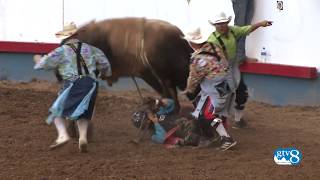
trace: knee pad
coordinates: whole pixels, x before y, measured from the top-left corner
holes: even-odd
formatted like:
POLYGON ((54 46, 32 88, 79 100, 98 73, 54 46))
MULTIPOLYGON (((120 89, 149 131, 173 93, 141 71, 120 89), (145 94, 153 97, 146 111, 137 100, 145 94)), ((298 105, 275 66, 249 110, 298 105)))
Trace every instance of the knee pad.
POLYGON ((243 83, 243 85, 239 86, 237 90, 236 91, 236 101, 235 99, 236 105, 236 109, 241 110, 243 110, 246 102, 247 102, 249 96, 247 88, 243 83))

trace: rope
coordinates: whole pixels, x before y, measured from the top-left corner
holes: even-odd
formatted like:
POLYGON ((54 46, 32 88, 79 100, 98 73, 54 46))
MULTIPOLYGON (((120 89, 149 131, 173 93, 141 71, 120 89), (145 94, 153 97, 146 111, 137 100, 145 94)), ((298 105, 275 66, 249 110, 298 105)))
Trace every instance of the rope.
POLYGON ((156 78, 160 84, 162 88, 162 89, 164 93, 165 87, 163 82, 152 67, 149 60, 148 60, 145 50, 145 40, 144 36, 145 32, 144 29, 145 31, 145 27, 144 25, 146 20, 147 19, 143 18, 142 25, 141 41, 140 45, 141 43, 139 54, 141 60, 144 66, 146 66, 156 78))
POLYGON ((139 87, 136 80, 134 76, 131 76, 131 78, 132 78, 137 89, 139 95, 142 101, 143 101, 143 97, 139 87))

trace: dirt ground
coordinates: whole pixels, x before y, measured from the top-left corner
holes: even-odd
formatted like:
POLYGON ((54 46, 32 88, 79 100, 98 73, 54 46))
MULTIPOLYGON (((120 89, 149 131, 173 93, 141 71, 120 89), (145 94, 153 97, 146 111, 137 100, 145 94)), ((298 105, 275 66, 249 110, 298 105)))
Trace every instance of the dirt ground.
MULTIPOLYGON (((47 116, 48 109, 56 96, 59 86, 45 82, 17 83, 2 81, 0 85, 0 179, 39 179, 43 180, 52 179, 148 179, 237 179, 253 179, 257 180, 266 179, 304 179, 320 179, 320 144, 319 140, 320 134, 320 107, 277 107, 249 101, 245 114, 245 118, 251 126, 247 129, 238 130, 230 129, 231 133, 238 143, 234 150, 223 152, 217 152, 214 147, 198 149, 190 147, 167 149, 160 145, 153 144, 147 139, 139 145, 131 144, 130 140, 135 136, 136 132, 129 118, 139 102, 137 91, 119 92, 112 92, 100 91, 97 101, 96 112, 94 119, 94 136, 89 145, 89 153, 79 154, 76 139, 59 149, 51 151, 47 148, 56 138, 55 128, 46 124, 44 120, 47 116), (274 164, 273 155, 274 150, 281 147, 294 147, 302 151, 302 163, 297 166, 281 166, 274 164)), ((184 99, 182 103, 185 111, 190 108, 190 103, 184 99)), ((144 95, 154 95, 153 92, 143 91, 144 95)))

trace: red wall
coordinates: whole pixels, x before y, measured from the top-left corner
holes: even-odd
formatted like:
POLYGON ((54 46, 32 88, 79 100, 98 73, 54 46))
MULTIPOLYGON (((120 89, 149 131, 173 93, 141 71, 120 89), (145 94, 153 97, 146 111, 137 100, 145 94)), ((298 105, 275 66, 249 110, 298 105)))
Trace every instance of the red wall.
POLYGON ((272 64, 270 63, 245 63, 241 65, 241 72, 250 73, 262 74, 267 75, 272 75, 289 77, 296 78, 301 78, 312 79, 317 78, 317 69, 314 67, 295 66, 291 65, 272 64))
POLYGON ((0 54, 1 52, 12 53, 23 53, 42 54, 47 53, 56 48, 57 46, 58 48, 58 44, 52 43, 40 43, 24 42, 20 42, 4 41, 0 41, 0 54))

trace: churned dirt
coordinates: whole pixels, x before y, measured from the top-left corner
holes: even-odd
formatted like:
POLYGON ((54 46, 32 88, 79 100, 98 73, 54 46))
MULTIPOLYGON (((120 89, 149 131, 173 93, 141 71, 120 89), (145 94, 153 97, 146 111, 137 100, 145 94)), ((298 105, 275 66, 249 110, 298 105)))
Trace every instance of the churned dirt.
MULTIPOLYGON (((47 116, 48 109, 55 98, 59 88, 58 84, 43 82, 17 83, 2 81, 0 85, 0 179, 35 179, 46 180, 67 179, 71 180, 86 179, 198 179, 234 179, 238 180, 245 179, 259 180, 264 179, 297 179, 301 180, 314 179, 320 179, 320 107, 278 107, 249 101, 244 118, 249 122, 250 128, 239 130, 230 129, 232 136, 238 141, 238 145, 231 151, 223 152, 216 151, 214 147, 197 149, 190 147, 167 149, 161 145, 153 144, 147 138, 138 146, 129 141, 135 137, 136 131, 130 121, 130 117, 140 101, 137 91, 117 92, 108 92, 101 90, 98 97, 94 120, 94 132, 92 140, 89 145, 89 152, 82 154, 78 152, 76 139, 56 150, 51 151, 47 148, 56 138, 55 128, 46 124, 44 120, 47 116), (297 166, 281 166, 274 164, 273 155, 274 150, 281 147, 294 147, 302 151, 302 163, 297 166)), ((182 101, 184 111, 190 110, 191 105, 187 100, 182 101)), ((157 95, 153 92, 143 90, 143 95, 157 95)))

